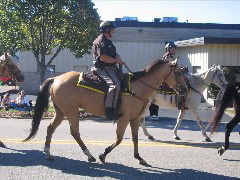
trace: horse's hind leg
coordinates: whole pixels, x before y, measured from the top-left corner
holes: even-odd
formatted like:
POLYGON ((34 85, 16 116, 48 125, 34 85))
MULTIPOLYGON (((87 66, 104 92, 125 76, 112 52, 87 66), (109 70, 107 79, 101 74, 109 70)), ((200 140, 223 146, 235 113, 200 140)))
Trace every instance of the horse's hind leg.
POLYGON ((186 112, 186 110, 180 110, 179 116, 178 116, 176 125, 175 126, 173 131, 174 135, 174 139, 177 140, 181 140, 178 135, 177 132, 177 131, 181 124, 184 116, 186 112))
POLYGON ((145 116, 142 116, 140 120, 142 122, 140 123, 143 130, 145 136, 148 136, 148 139, 153 140, 154 140, 154 137, 148 133, 146 126, 145 116))
POLYGON ((211 140, 208 136, 206 132, 206 127, 205 129, 200 118, 197 108, 195 110, 191 109, 190 110, 195 119, 196 119, 199 126, 202 132, 202 134, 205 138, 205 141, 210 142, 211 142, 211 140))
POLYGON ((83 152, 87 157, 88 155, 88 161, 91 162, 96 162, 96 160, 90 153, 86 146, 82 140, 80 136, 79 129, 79 121, 77 116, 78 112, 76 113, 71 114, 73 115, 67 116, 67 117, 69 121, 70 125, 70 128, 71 134, 77 142, 81 148, 83 152))
POLYGON ((145 160, 140 157, 138 150, 138 137, 139 123, 139 119, 135 119, 130 121, 130 125, 132 133, 132 138, 134 146, 134 157, 139 160, 139 164, 143 165, 147 164, 145 160))
POLYGON ((55 114, 52 120, 47 129, 47 134, 45 143, 44 152, 46 153, 47 157, 46 159, 48 160, 52 160, 53 158, 53 157, 50 153, 50 145, 52 136, 57 127, 60 125, 64 118, 64 116, 62 112, 57 108, 55 108, 55 114))
POLYGON ((240 114, 237 114, 228 124, 227 122, 225 133, 225 145, 218 149, 218 154, 221 156, 229 147, 229 138, 232 131, 235 126, 239 123, 240 119, 240 114))
POLYGON ((125 119, 120 118, 117 123, 117 128, 116 132, 117 136, 116 142, 114 143, 110 146, 105 149, 104 153, 99 155, 99 158, 101 162, 105 164, 105 159, 107 155, 108 154, 117 146, 122 142, 125 131, 128 124, 128 121, 125 121, 125 119))

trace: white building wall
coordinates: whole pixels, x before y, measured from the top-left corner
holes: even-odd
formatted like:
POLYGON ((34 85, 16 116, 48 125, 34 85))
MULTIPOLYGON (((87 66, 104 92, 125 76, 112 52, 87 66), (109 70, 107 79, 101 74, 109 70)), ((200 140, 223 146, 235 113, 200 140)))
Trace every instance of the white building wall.
MULTIPOLYGON (((128 42, 116 42, 115 45, 117 49, 117 53, 120 55, 127 65, 132 71, 137 71, 147 66, 151 62, 161 57, 164 53, 164 43, 150 43, 128 42)), ((93 64, 93 59, 92 54, 88 54, 79 59, 74 56, 69 50, 65 49, 59 53, 57 57, 53 60, 52 65, 55 65, 55 73, 62 73, 70 71, 90 71, 93 64)), ((20 56, 20 67, 23 72, 37 72, 37 64, 35 58, 31 52, 21 52, 19 56, 20 56)), ((48 62, 51 56, 46 56, 46 62, 48 62)))
POLYGON ((193 72, 193 66, 201 66, 201 70, 204 71, 208 69, 208 51, 207 47, 202 45, 203 46, 197 45, 199 46, 180 47, 177 50, 177 54, 178 54, 180 58, 180 63, 178 63, 182 66, 188 66, 190 72, 193 72))
POLYGON ((213 44, 209 45, 204 45, 208 47, 209 51, 209 66, 211 66, 215 63, 216 65, 227 66, 240 66, 240 45, 238 44, 213 44))

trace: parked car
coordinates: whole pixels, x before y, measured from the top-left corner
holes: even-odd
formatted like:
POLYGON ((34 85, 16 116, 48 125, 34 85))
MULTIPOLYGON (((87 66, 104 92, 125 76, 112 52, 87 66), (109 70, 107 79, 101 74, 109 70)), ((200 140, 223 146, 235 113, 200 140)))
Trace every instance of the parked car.
POLYGON ((7 84, 8 86, 12 86, 16 85, 16 83, 11 77, 5 76, 0 76, 0 84, 3 85, 7 84))

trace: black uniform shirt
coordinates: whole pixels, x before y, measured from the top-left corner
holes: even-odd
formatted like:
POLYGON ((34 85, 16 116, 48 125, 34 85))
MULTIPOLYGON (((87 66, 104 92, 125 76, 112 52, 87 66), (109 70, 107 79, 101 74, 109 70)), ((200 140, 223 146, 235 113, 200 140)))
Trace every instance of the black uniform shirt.
POLYGON ((117 54, 116 52, 116 48, 110 39, 108 39, 102 34, 100 35, 99 35, 93 43, 92 49, 93 51, 94 64, 96 64, 96 62, 102 64, 107 65, 109 65, 113 63, 106 63, 106 64, 100 60, 100 56, 105 54, 106 55, 111 56, 109 57, 115 58, 117 54))

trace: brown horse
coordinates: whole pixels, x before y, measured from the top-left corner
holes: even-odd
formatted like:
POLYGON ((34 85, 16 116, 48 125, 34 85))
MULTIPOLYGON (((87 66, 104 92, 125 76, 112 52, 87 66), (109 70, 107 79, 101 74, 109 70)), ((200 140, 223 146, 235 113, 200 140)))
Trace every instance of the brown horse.
MULTIPOLYGON (((24 79, 24 77, 19 68, 15 62, 12 56, 8 53, 4 53, 0 58, 0 76, 7 76, 12 78, 19 82, 22 82, 24 79)), ((5 147, 5 146, 0 140, 0 147, 5 147)), ((0 93, 1 96, 8 92, 4 92, 0 93)))
POLYGON ((21 72, 19 68, 15 62, 14 58, 8 53, 4 53, 0 58, 0 75, 2 76, 6 76, 10 77, 14 79, 18 82, 23 82, 24 80, 24 76, 21 72))
MULTIPOLYGON (((30 134, 24 141, 29 140, 35 136, 39 127, 42 116, 44 111, 48 105, 49 87, 51 83, 50 94, 55 110, 55 114, 49 126, 48 127, 44 151, 47 155, 48 160, 52 159, 52 155, 50 153, 50 148, 51 138, 56 128, 60 125, 64 118, 66 116, 69 121, 71 134, 80 146, 84 153, 88 158, 88 162, 95 162, 96 160, 91 154, 80 137, 78 116, 79 108, 85 109, 88 113, 99 116, 105 116, 104 103, 104 94, 99 93, 76 85, 79 77, 79 72, 68 72, 56 77, 47 79, 41 86, 39 94, 35 106, 35 113, 32 122, 32 126, 30 134)), ((134 157, 139 160, 139 164, 146 164, 145 160, 141 158, 138 152, 138 138, 139 120, 148 101, 149 96, 152 94, 161 83, 165 82, 176 90, 180 94, 185 94, 187 91, 186 86, 181 71, 178 67, 177 60, 170 62, 165 62, 161 60, 157 60, 143 70, 144 74, 132 82, 131 83, 131 89, 132 95, 121 94, 121 103, 118 111, 123 115, 118 119, 116 132, 117 136, 116 142, 107 148, 104 153, 99 156, 102 163, 105 163, 106 155, 112 151, 117 146, 121 143, 126 128, 129 123, 132 131, 132 138, 134 146, 134 157)))

